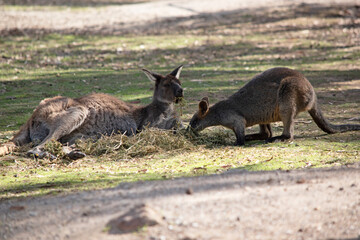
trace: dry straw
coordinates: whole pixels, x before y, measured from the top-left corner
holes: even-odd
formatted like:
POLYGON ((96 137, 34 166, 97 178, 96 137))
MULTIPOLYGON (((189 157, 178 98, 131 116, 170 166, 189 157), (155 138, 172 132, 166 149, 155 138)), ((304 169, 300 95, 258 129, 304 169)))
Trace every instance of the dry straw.
POLYGON ((172 151, 180 149, 185 150, 193 149, 194 145, 186 135, 185 131, 180 131, 176 133, 172 130, 161 130, 153 128, 147 128, 134 136, 127 136, 123 134, 118 134, 110 136, 103 136, 96 141, 88 140, 78 141, 77 146, 80 150, 90 155, 97 155, 108 154, 115 155, 119 158, 128 158, 141 157, 152 154, 172 151))

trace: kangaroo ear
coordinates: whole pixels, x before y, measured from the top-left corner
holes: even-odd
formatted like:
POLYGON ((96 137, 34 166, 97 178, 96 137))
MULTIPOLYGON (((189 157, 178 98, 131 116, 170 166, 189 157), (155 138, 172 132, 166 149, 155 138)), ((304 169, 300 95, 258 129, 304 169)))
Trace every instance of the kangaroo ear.
POLYGON ((177 78, 178 79, 179 79, 181 71, 183 67, 183 65, 180 65, 180 66, 173 70, 169 75, 171 75, 177 78))
POLYGON ((161 75, 150 71, 146 69, 142 69, 142 70, 148 78, 151 81, 155 81, 160 80, 162 76, 161 75))
POLYGON ((205 97, 200 101, 199 106, 199 111, 200 117, 205 117, 207 114, 209 110, 209 102, 208 97, 205 97))

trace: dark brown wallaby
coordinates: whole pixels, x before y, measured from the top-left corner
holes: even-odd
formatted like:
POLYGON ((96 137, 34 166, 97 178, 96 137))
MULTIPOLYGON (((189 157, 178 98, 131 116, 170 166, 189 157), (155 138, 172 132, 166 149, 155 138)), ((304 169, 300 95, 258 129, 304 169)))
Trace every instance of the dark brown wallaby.
POLYGON ((198 112, 193 115, 188 128, 196 133, 207 127, 212 126, 221 125, 233 130, 236 136, 236 145, 244 145, 245 140, 265 140, 268 142, 292 140, 294 136, 294 119, 299 112, 308 111, 314 120, 318 127, 327 133, 333 133, 357 130, 360 130, 360 125, 334 125, 328 122, 319 109, 317 98, 313 88, 309 81, 300 73, 294 70, 286 68, 272 68, 256 76, 242 88, 227 99, 219 102, 209 108, 209 102, 207 96, 200 101, 198 112), (283 121, 283 132, 281 136, 272 137, 272 133, 270 123, 279 121, 283 121), (260 132, 257 134, 245 135, 245 128, 256 124, 260 124, 260 132))
MULTIPOLYGON (((164 129, 175 129, 181 125, 181 121, 176 115, 174 104, 178 102, 183 96, 183 91, 179 78, 183 66, 179 66, 168 75, 164 76, 144 69, 143 70, 146 75, 150 80, 155 82, 155 88, 152 103, 146 106, 138 106, 124 102, 112 96, 106 94, 96 93, 91 94, 75 99, 59 96, 43 100, 35 110, 30 118, 20 129, 10 142, 3 145, 0 149, 0 156, 13 151, 15 147, 30 143, 39 144, 27 153, 39 157, 49 156, 53 157, 43 150, 45 144, 51 140, 57 140, 64 144, 72 145, 78 138, 91 138, 96 139, 103 135, 109 135, 119 133, 130 135, 135 134, 146 126, 164 129)), ((86 155, 69 147, 64 146, 63 150, 72 159, 83 157, 86 155)))

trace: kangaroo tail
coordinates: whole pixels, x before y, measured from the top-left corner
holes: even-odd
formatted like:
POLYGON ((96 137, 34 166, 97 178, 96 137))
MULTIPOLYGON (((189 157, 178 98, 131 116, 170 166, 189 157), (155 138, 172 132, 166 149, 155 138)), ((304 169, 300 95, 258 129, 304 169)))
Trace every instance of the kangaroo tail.
POLYGON ((352 131, 360 130, 360 125, 354 125, 350 124, 338 125, 331 124, 324 116, 318 106, 317 102, 315 102, 313 107, 308 111, 311 116, 316 124, 321 129, 325 132, 330 134, 335 133, 341 132, 352 131))
POLYGON ((7 142, 0 146, 0 156, 3 156, 8 154, 14 151, 16 147, 15 143, 11 142, 7 142))

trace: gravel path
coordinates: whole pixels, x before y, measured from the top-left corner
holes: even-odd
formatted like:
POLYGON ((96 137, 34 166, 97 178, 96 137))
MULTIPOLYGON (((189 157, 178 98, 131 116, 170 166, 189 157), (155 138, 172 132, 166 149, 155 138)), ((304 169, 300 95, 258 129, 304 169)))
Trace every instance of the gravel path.
POLYGON ((260 172, 233 171, 223 174, 210 176, 150 182, 125 183, 115 188, 53 197, 44 197, 33 199, 4 201, 0 203, 0 236, 4 239, 196 239, 358 239, 360 235, 360 164, 335 168, 288 171, 260 172), (106 225, 110 220, 122 214, 144 202, 163 219, 161 224, 145 228, 136 233, 108 234, 106 225))
POLYGON ((153 27, 150 23, 163 21, 169 19, 184 17, 189 17, 207 14, 213 17, 222 12, 227 11, 254 9, 261 11, 261 8, 281 6, 286 6, 303 3, 314 4, 324 3, 329 4, 335 4, 339 3, 344 4, 360 4, 360 0, 280 0, 276 1, 270 0, 228 0, 224 1, 218 0, 170 0, 165 1, 154 1, 136 4, 120 5, 116 5, 94 8, 85 8, 78 10, 72 10, 69 8, 51 8, 46 11, 40 10, 7 10, 0 7, 0 33, 12 32, 16 31, 25 32, 61 32, 68 33, 89 31, 98 33, 103 32, 106 34, 116 34, 146 31, 145 27, 153 27))

